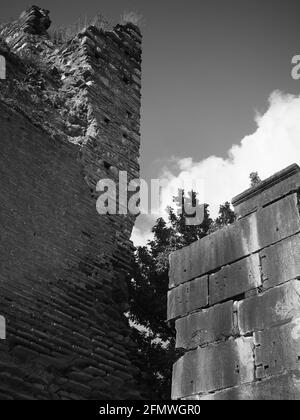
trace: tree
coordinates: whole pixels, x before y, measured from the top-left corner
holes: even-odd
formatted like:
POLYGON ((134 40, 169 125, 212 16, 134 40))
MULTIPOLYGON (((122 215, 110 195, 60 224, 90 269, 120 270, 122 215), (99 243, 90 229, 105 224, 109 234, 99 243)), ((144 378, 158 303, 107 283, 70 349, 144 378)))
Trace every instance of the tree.
MULTIPOLYGON (((132 276, 128 282, 130 301, 130 309, 129 316, 133 326, 134 339, 139 349, 139 366, 143 373, 143 377, 148 391, 148 399, 170 399, 172 368, 173 364, 180 355, 175 349, 175 329, 173 323, 166 323, 167 305, 169 257, 170 253, 202 238, 213 231, 229 224, 235 220, 235 216, 228 202, 220 207, 219 217, 214 221, 210 218, 208 205, 204 205, 204 220, 200 226, 186 226, 184 213, 177 214, 173 208, 168 207, 168 218, 167 223, 163 218, 158 219, 152 230, 154 237, 146 247, 139 247, 136 252, 136 258, 132 276)), ((180 205, 185 198, 183 192, 173 199, 175 203, 180 205)), ((195 193, 190 193, 187 199, 193 204, 197 203, 195 193)))
POLYGON ((211 233, 231 224, 236 220, 236 216, 234 212, 231 208, 231 206, 229 202, 225 202, 225 204, 220 206, 219 212, 219 216, 212 222, 210 226, 209 233, 211 233))

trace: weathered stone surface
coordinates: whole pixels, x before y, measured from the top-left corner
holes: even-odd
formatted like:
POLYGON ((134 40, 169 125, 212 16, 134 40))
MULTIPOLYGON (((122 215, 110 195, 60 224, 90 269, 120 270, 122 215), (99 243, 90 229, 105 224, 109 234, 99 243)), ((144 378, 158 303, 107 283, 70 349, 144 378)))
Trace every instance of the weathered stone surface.
POLYGON ((180 319, 176 321, 176 348, 190 349, 224 339, 234 335, 235 331, 233 311, 234 313, 234 304, 232 300, 223 304, 217 305, 211 308, 197 312, 186 317, 180 319))
POLYGON ((183 400, 228 400, 226 401, 235 400, 300 400, 300 373, 298 369, 297 371, 287 373, 269 378, 265 380, 242 385, 240 386, 217 392, 217 393, 206 395, 198 395, 185 398, 183 400))
POLYGON ((267 377, 282 373, 287 370, 294 370, 299 369, 300 373, 300 310, 299 313, 299 317, 292 320, 289 324, 278 327, 254 333, 255 353, 256 377, 261 379, 267 377))
POLYGON ((170 260, 170 285, 171 291, 190 283, 193 278, 208 275, 209 307, 176 320, 176 347, 188 352, 173 366, 173 398, 188 400, 272 400, 277 399, 300 400, 300 234, 299 203, 300 169, 296 164, 288 168, 235 198, 234 202, 239 218, 237 222, 171 255, 170 260), (244 363, 240 363, 242 353, 244 363), (241 334, 241 338, 233 339, 241 334))
POLYGON ((184 248, 173 253, 170 257, 170 288, 215 270, 223 266, 234 262, 279 241, 300 232, 300 220, 298 206, 298 199, 297 194, 291 194, 283 199, 244 218, 231 225, 220 230, 192 244, 188 247, 184 248))
POLYGON ((251 337, 247 338, 241 338, 214 345, 210 345, 207 347, 188 352, 174 365, 173 373, 172 399, 178 399, 199 393, 207 393, 225 388, 231 387, 254 380, 253 341, 251 337))
POLYGON ((297 192, 300 187, 300 170, 299 166, 294 164, 283 170, 275 174, 271 177, 265 180, 255 187, 251 188, 234 198, 233 198, 232 202, 234 206, 234 210, 238 217, 243 217, 287 195, 293 192, 297 192))
POLYGON ((187 283, 183 284, 172 290, 168 294, 168 321, 185 315, 198 309, 206 307, 208 304, 208 276, 205 276, 187 283))
POLYGON ((260 251, 263 278, 263 285, 264 289, 267 289, 293 279, 300 278, 300 233, 290 238, 286 239, 279 243, 260 251))
POLYGON ((211 305, 239 295, 261 286, 262 282, 261 281, 260 258, 258 253, 225 267, 216 273, 209 276, 209 301, 211 305))
POLYGON ((237 306, 238 310, 238 321, 241 334, 246 334, 255 331, 263 330, 287 321, 300 315, 300 281, 295 280, 269 290, 265 292, 261 295, 238 302, 237 306))
POLYGON ((46 35, 47 31, 51 24, 51 21, 49 17, 49 11, 36 6, 32 6, 31 8, 22 13, 19 20, 20 30, 36 35, 46 35))

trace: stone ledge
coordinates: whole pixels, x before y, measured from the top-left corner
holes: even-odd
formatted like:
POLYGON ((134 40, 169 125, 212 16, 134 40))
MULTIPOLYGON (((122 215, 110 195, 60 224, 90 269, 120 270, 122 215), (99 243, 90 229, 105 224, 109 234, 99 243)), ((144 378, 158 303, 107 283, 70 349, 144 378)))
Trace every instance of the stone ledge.
POLYGON ((292 192, 297 191, 300 187, 300 167, 296 164, 294 164, 275 174, 269 178, 263 181, 255 187, 249 189, 240 194, 232 199, 232 203, 238 216, 239 217, 243 217, 276 200, 292 192))

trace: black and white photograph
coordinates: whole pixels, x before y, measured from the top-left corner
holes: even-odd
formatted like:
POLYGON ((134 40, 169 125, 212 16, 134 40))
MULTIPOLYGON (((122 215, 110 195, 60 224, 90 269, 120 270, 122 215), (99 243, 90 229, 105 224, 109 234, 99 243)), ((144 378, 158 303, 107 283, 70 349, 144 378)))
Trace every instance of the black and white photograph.
MULTIPOLYGON (((36 0, 36 4, 21 0, 0 3, 0 401, 91 401, 82 412, 83 418, 187 415, 208 418, 216 401, 300 400, 300 0, 64 0, 36 0)), ((31 408, 27 415, 38 414, 31 408)))

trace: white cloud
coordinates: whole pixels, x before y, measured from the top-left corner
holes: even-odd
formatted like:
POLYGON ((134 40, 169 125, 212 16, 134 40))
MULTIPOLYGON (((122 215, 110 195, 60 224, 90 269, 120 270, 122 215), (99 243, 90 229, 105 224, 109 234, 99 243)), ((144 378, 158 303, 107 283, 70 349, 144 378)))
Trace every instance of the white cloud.
POLYGON ((192 158, 178 158, 174 166, 174 159, 172 159, 172 170, 167 167, 163 170, 162 178, 168 179, 168 184, 162 194, 165 202, 170 202, 170 190, 174 182, 182 181, 187 179, 191 180, 204 180, 204 201, 210 205, 212 216, 216 216, 220 205, 226 201, 230 201, 233 197, 249 187, 250 182, 249 177, 251 172, 258 172, 261 178, 265 178, 293 163, 299 163, 300 159, 300 96, 287 95, 277 91, 269 97, 269 108, 264 114, 256 116, 257 130, 251 135, 244 137, 238 145, 233 145, 225 158, 213 156, 195 163, 192 158))
MULTIPOLYGON (((249 188, 250 182, 249 176, 251 172, 258 172, 260 177, 264 179, 293 163, 300 163, 300 96, 290 95, 275 91, 270 95, 268 111, 261 115, 256 115, 255 120, 257 124, 257 130, 252 134, 244 137, 238 145, 232 145, 225 158, 213 156, 196 163, 191 157, 175 158, 166 161, 160 177, 166 184, 162 191, 163 209, 168 205, 172 204, 172 198, 174 194, 174 184, 191 182, 202 180, 204 184, 204 191, 201 195, 200 201, 210 204, 210 214, 216 218, 220 204, 230 200, 236 195, 249 188)), ((149 221, 152 216, 148 216, 147 228, 141 224, 134 230, 132 239, 136 245, 144 245, 152 236, 149 232, 149 221)), ((164 217, 166 213, 162 211, 160 216, 164 217)))

